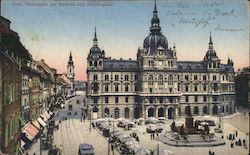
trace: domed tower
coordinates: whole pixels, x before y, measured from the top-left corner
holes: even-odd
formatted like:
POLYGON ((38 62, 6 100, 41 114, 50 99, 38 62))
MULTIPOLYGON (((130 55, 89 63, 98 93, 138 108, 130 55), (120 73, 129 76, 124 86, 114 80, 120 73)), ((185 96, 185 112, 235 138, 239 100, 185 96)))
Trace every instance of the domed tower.
POLYGON ((74 75, 75 77, 74 70, 74 65, 72 57, 72 54, 70 50, 70 54, 67 67, 67 76, 72 83, 74 82, 74 75))
POLYGON ((98 41, 96 31, 96 27, 95 30, 93 42, 93 45, 90 50, 88 56, 87 61, 88 59, 88 65, 87 63, 88 70, 95 70, 102 69, 103 67, 103 58, 105 57, 105 53, 103 49, 102 51, 98 46, 98 41))
POLYGON ((168 41, 166 37, 161 31, 160 20, 158 17, 158 13, 156 4, 155 0, 153 12, 153 16, 151 20, 151 23, 149 35, 144 39, 143 45, 143 49, 138 49, 137 58, 139 61, 140 66, 144 69, 148 69, 157 68, 158 70, 162 70, 163 68, 167 68, 172 70, 177 68, 177 63, 176 50, 175 46, 172 48, 168 46, 168 41))
POLYGON ((208 51, 207 51, 205 56, 203 60, 204 63, 207 69, 211 70, 211 69, 215 70, 213 69, 219 69, 220 67, 220 60, 217 55, 215 50, 213 49, 213 45, 211 33, 210 31, 210 36, 209 47, 208 51))

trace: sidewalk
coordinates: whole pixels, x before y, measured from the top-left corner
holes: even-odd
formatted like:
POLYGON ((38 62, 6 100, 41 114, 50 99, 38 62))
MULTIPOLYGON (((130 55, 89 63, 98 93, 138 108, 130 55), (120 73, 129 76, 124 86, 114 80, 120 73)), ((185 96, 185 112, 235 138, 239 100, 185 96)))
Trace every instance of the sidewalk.
MULTIPOLYGON (((40 150, 40 138, 38 138, 36 143, 35 141, 28 150, 26 150, 24 154, 26 155, 28 152, 28 155, 33 155, 35 152, 35 155, 41 155, 40 150)), ((48 155, 48 150, 42 150, 42 154, 44 155, 48 155)))

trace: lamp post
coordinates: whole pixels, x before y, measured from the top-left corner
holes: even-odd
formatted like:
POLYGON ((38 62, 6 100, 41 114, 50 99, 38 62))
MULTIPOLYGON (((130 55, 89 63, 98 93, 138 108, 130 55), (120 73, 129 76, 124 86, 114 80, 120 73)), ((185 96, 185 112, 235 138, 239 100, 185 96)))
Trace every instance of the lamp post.
POLYGON ((159 151, 160 153, 159 148, 159 144, 157 144, 157 148, 149 151, 152 153, 152 151, 154 155, 154 151, 157 151, 157 155, 160 155, 159 151))
POLYGON ((91 123, 92 125, 91 120, 91 108, 89 112, 90 119, 90 123, 89 132, 91 132, 91 123))

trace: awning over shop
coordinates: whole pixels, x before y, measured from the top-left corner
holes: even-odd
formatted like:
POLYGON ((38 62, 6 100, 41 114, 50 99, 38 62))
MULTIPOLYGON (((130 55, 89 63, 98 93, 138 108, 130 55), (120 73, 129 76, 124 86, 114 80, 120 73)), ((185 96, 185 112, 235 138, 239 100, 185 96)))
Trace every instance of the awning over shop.
POLYGON ((45 122, 50 118, 53 113, 50 111, 45 111, 41 116, 45 122))
POLYGON ((27 138, 31 141, 33 140, 38 133, 39 131, 37 128, 30 123, 27 123, 23 128, 22 133, 24 133, 27 138))
POLYGON ((40 116, 37 120, 44 128, 46 125, 46 124, 40 116))
POLYGON ((40 124, 39 124, 38 120, 33 120, 32 123, 36 128, 40 130, 41 128, 40 124))
POLYGON ((46 111, 41 115, 41 116, 45 122, 51 117, 51 114, 46 111))

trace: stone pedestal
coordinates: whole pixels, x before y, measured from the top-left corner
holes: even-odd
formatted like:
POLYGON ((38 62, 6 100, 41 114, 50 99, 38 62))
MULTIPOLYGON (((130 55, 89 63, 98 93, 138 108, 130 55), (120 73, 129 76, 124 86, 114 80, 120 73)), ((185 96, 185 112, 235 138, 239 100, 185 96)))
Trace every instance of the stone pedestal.
POLYGON ((189 129, 193 128, 193 119, 195 119, 191 116, 187 116, 186 119, 185 124, 185 128, 189 129))

